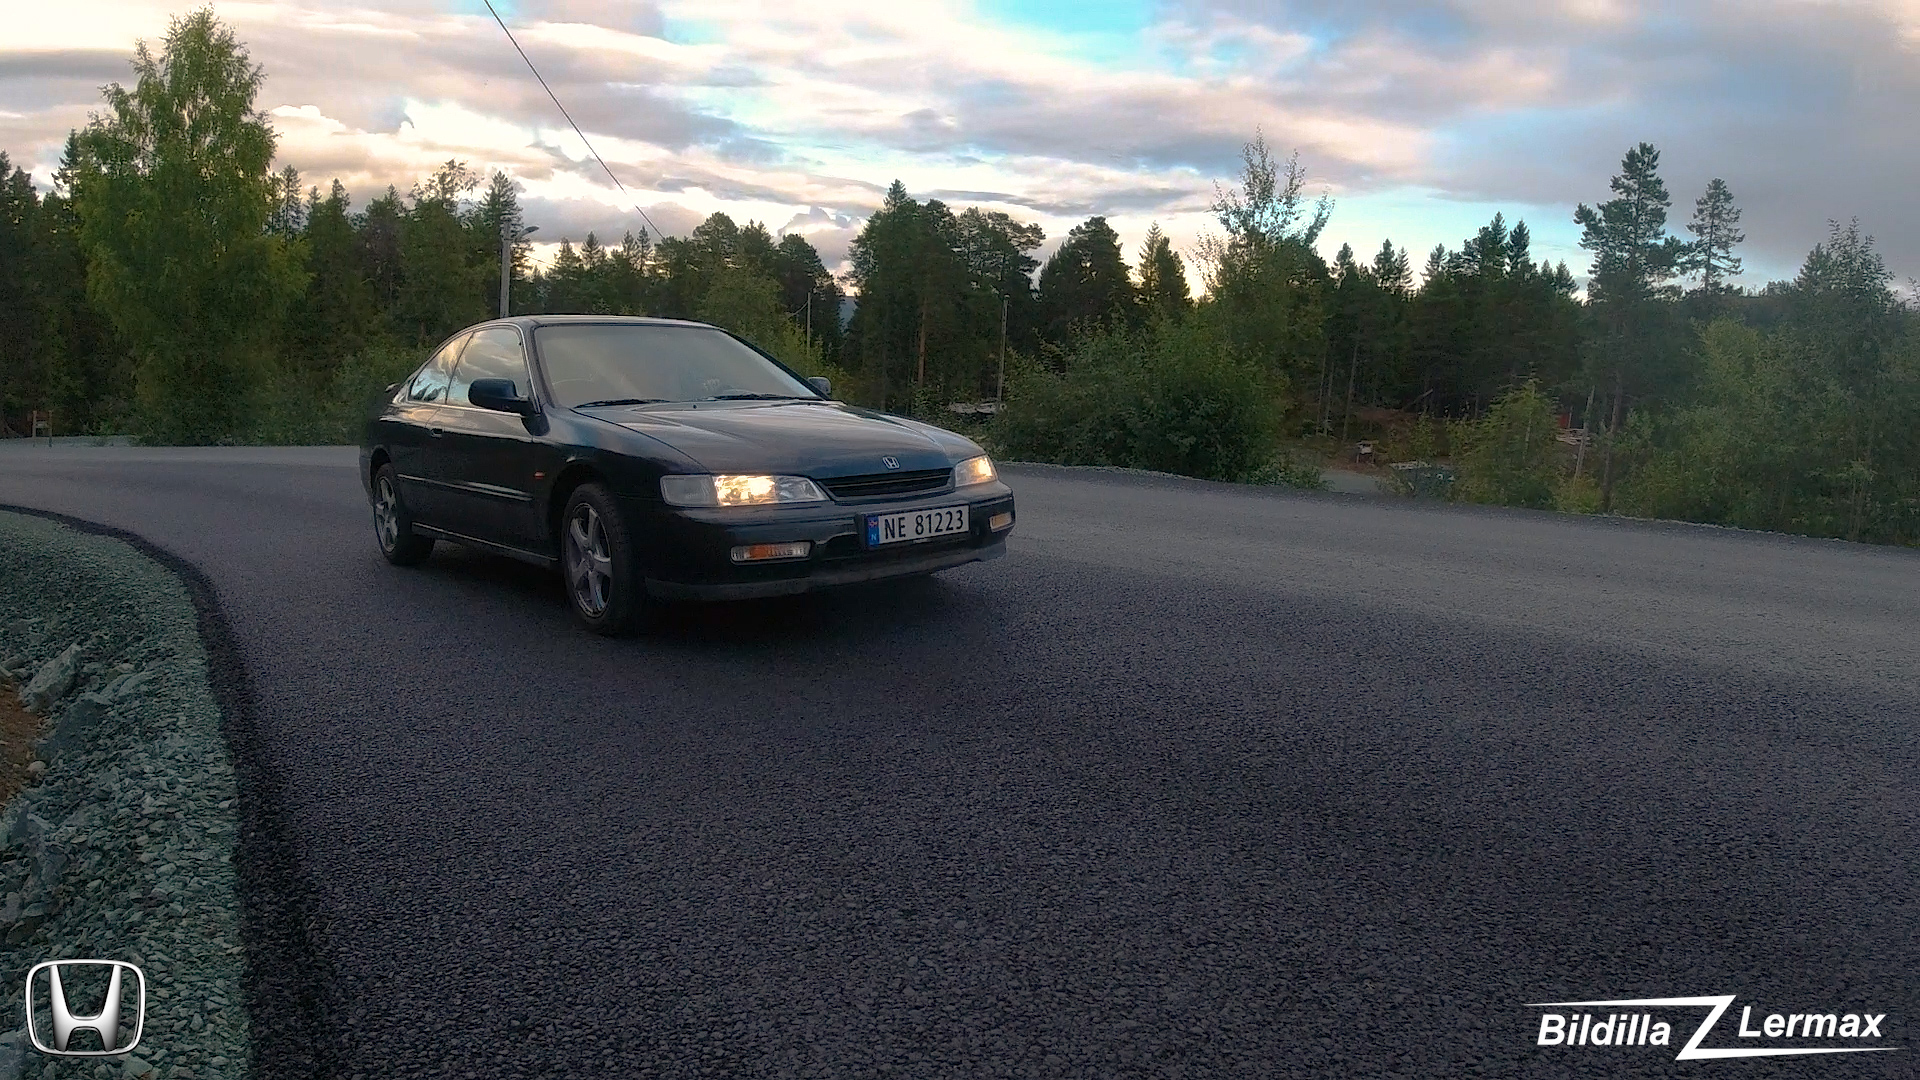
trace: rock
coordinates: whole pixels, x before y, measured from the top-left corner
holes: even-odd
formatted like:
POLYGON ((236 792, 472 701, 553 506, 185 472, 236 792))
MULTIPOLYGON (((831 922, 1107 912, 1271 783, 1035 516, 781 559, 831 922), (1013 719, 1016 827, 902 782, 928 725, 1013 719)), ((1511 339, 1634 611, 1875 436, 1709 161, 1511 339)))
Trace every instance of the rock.
POLYGON ((49 761, 57 760, 60 754, 80 746, 87 731, 107 715, 98 695, 86 694, 67 708, 56 725, 53 733, 38 745, 37 750, 41 757, 49 761))
POLYGON ((128 1055, 124 1060, 122 1075, 129 1080, 153 1080, 158 1074, 156 1067, 152 1064, 136 1056, 128 1055))
POLYGON ((23 807, 17 816, 13 818, 10 827, 4 836, 0 836, 0 842, 7 846, 30 846, 39 842, 53 829, 47 821, 23 807))
POLYGON ((35 760, 28 763, 26 770, 29 775, 37 777, 44 773, 47 768, 47 763, 43 760, 35 760))
POLYGON ((104 704, 111 704, 131 696, 154 678, 156 671, 150 670, 145 672, 123 674, 109 683, 98 693, 104 704))
POLYGON ((53 659, 47 662, 20 691, 20 701, 28 710, 43 714, 70 689, 76 674, 80 653, 79 645, 70 645, 53 659))
POLYGON ((31 1045, 24 1027, 0 1035, 0 1080, 17 1080, 25 1075, 25 1070, 31 1045))

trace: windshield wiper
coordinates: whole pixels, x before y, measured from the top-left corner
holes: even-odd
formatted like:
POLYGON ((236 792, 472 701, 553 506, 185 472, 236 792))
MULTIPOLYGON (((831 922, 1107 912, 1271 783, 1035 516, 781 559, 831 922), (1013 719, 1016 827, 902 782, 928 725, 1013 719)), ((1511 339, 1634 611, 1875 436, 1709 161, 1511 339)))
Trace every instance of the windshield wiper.
POLYGON ((705 400, 813 400, 796 395, 753 393, 733 393, 713 396, 705 400))
POLYGON ((573 407, 578 408, 646 404, 665 402, 669 399, 622 398, 591 401, 573 407))

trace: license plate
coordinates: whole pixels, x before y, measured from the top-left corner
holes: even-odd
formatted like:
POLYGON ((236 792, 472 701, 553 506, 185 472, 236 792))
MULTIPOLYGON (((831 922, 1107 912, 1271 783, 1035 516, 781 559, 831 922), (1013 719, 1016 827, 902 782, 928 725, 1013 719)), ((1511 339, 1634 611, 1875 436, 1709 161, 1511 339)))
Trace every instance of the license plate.
POLYGON ((894 543, 909 542, 965 533, 969 530, 968 506, 964 505, 891 514, 871 515, 866 516, 867 547, 871 548, 894 543))

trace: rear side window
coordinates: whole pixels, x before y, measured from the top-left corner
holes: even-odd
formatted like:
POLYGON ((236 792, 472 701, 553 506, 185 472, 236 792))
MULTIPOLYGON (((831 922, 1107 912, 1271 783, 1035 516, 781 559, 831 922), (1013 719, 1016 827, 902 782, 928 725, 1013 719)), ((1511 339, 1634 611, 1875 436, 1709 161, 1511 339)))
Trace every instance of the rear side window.
POLYGON ((470 335, 462 335, 444 345, 415 375, 409 384, 406 395, 407 401, 415 403, 430 403, 444 401, 450 381, 452 368, 461 348, 469 339, 470 335))
POLYGON ((450 405, 469 405, 468 389, 475 380, 486 378, 500 378, 512 381, 519 396, 527 396, 531 387, 519 333, 511 327, 496 327, 475 332, 459 359, 446 399, 450 405))

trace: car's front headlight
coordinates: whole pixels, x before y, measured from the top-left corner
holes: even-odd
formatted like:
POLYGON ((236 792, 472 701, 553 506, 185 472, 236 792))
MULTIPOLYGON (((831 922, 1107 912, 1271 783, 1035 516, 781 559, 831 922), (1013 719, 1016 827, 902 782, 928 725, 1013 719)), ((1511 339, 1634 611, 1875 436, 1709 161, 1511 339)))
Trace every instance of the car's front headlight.
POLYGON ((984 454, 965 460, 955 467, 954 482, 956 487, 961 487, 989 482, 997 479, 997 472, 989 457, 984 454))
POLYGON ((724 507, 825 501, 826 496, 809 478, 794 476, 751 475, 668 475, 661 478, 662 497, 670 505, 724 507))

